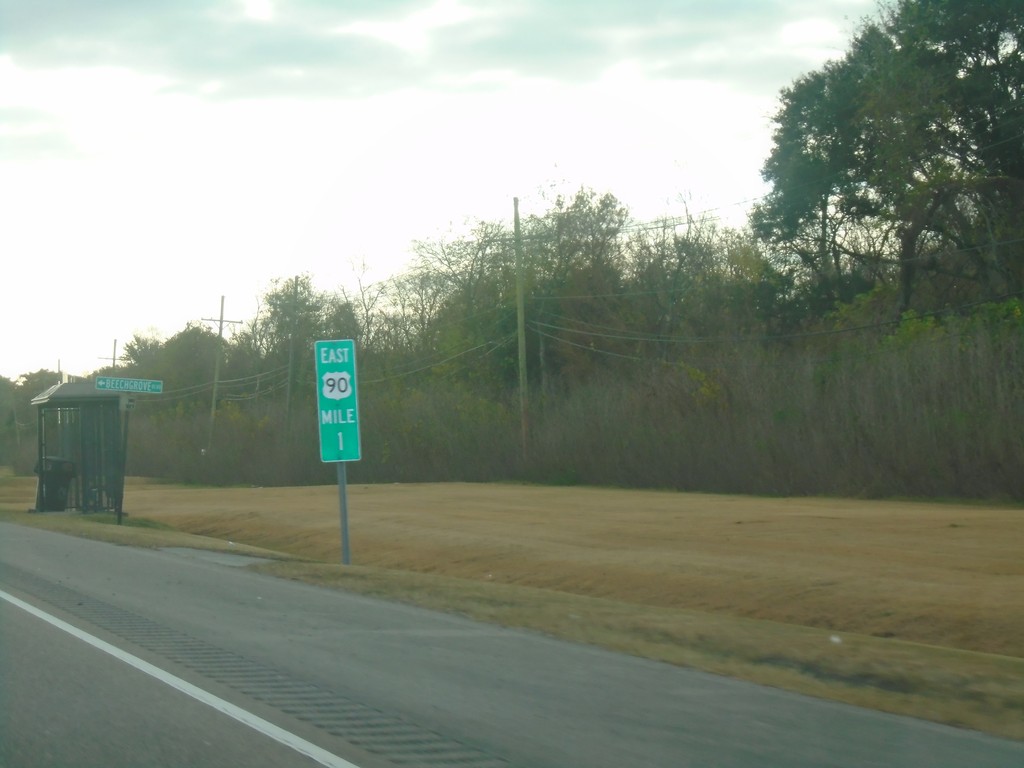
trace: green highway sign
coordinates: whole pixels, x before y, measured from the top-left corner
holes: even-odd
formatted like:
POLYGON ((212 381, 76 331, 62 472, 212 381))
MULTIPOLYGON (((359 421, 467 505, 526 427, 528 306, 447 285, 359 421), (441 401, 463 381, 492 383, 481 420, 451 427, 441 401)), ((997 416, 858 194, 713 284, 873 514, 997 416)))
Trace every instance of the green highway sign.
POLYGON ((354 340, 315 341, 315 350, 318 416, 321 456, 322 462, 335 462, 356 461, 361 458, 355 352, 354 340))
POLYGON ((151 380, 109 377, 96 377, 95 388, 101 390, 130 393, 159 394, 163 392, 163 380, 151 380))

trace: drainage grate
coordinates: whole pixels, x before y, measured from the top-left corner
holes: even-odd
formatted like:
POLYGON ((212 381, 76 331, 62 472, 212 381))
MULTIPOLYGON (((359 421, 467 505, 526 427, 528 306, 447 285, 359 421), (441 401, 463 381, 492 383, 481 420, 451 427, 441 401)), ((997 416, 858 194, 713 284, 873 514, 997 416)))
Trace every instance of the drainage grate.
POLYGON ((504 768, 508 762, 404 720, 393 716, 311 682, 300 679, 99 600, 94 599, 11 566, 0 565, 3 580, 66 612, 239 692, 381 757, 396 765, 436 768, 504 768))

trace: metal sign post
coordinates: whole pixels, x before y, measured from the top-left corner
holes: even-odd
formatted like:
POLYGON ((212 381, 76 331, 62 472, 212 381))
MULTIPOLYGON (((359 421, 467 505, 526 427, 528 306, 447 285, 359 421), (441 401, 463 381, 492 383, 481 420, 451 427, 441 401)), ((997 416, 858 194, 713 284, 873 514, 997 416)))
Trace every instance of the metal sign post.
POLYGON ((340 521, 341 539, 341 548, 342 564, 348 565, 351 564, 351 556, 348 529, 347 484, 347 471, 345 462, 340 461, 336 463, 339 492, 340 521))
POLYGON ((351 561, 348 531, 347 489, 347 475, 345 462, 361 459, 361 446, 358 416, 358 392, 356 372, 355 345, 353 340, 326 340, 314 342, 316 369, 318 418, 321 460, 326 463, 336 461, 339 491, 342 563, 348 565, 351 561))

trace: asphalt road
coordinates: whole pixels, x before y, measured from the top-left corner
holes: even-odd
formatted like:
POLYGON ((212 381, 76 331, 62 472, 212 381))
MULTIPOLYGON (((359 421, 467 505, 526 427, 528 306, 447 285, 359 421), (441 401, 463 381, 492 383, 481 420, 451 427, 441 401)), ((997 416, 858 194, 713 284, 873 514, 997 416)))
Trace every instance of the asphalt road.
POLYGON ((253 730, 57 629, 0 600, 0 681, 0 766, 45 766, 82 768, 120 766, 191 766, 203 768, 227 765, 268 768, 312 765, 309 759, 291 749, 267 738, 254 738, 253 730))
MULTIPOLYGON (((725 767, 784 766, 788 768, 876 766, 1003 768, 1024 765, 1024 743, 855 708, 413 608, 262 576, 235 566, 238 560, 119 547, 0 523, 0 589, 362 768, 393 765, 556 768, 725 767)), ((314 765, 311 760, 0 599, 0 766, 94 765, 314 765), (89 759, 61 762, 70 754, 89 759)))

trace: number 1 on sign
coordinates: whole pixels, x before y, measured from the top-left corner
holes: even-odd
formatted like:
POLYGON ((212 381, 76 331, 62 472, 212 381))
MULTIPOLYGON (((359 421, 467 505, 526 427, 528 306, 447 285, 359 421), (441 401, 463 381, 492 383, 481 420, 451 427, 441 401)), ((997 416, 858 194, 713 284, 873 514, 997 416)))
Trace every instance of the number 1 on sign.
POLYGON ((339 450, 344 452, 343 435, 343 434, 339 432, 338 435, 339 450))

